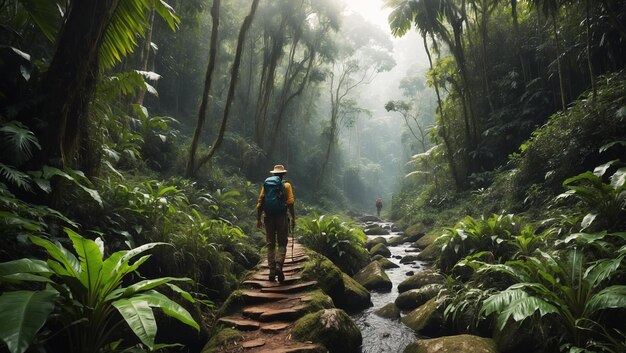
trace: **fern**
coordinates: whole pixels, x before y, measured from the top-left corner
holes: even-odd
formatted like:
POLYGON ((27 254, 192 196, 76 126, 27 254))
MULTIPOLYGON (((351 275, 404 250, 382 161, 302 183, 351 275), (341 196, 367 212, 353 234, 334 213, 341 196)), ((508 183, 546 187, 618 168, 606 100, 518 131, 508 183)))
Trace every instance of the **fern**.
POLYGON ((11 166, 1 163, 0 164, 0 175, 6 180, 12 184, 24 190, 28 191, 32 190, 30 183, 31 179, 29 175, 22 172, 18 170, 11 166))
POLYGON ((8 161, 17 166, 22 164, 33 156, 33 150, 36 149, 41 150, 41 147, 36 137, 30 129, 21 123, 16 121, 11 121, 0 128, 0 142, 4 150, 10 153, 5 153, 6 156, 12 160, 8 161))

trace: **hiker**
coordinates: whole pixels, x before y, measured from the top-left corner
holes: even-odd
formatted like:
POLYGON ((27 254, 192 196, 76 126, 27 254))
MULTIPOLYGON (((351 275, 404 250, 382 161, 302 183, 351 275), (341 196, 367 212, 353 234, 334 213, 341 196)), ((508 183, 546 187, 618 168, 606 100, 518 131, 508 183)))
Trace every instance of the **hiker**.
POLYGON ((381 197, 379 196, 376 200, 375 204, 376 206, 377 211, 377 215, 380 219, 380 213, 383 206, 383 201, 381 197))
POLYGON ((262 213, 265 213, 264 221, 266 233, 267 249, 269 273, 269 280, 272 281, 277 277, 279 282, 284 282, 284 275, 282 270, 286 255, 289 229, 288 231, 289 221, 286 214, 288 209, 291 217, 291 228, 295 228, 294 198, 291 183, 282 180, 287 172, 283 165, 275 165, 273 170, 269 172, 274 175, 266 179, 261 189, 257 205, 257 228, 261 228, 263 225, 261 218, 262 213), (276 259, 276 243, 278 243, 278 259, 276 259))

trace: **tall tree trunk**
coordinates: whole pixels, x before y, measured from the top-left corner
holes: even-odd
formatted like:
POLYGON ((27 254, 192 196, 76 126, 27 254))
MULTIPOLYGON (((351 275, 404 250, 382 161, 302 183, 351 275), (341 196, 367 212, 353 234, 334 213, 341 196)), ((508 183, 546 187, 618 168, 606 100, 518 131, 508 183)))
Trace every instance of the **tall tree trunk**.
MULTIPOLYGON (((142 71, 147 71, 149 59, 150 50, 152 42, 152 37, 154 22, 155 15, 155 11, 153 8, 149 17, 149 27, 146 32, 146 34, 140 55, 138 69, 142 71)), ((135 101, 136 104, 142 105, 145 98, 146 91, 145 89, 141 89, 138 94, 135 101)))
POLYGON ((67 12, 67 19, 58 40, 57 49, 41 86, 43 101, 39 107, 39 122, 33 120, 29 124, 37 134, 43 149, 35 162, 38 167, 47 164, 60 167, 75 167, 78 148, 77 141, 89 119, 89 105, 94 94, 99 70, 99 52, 108 26, 120 0, 92 0, 90 1, 72 1, 67 12))
POLYGON ((197 121, 190 149, 185 173, 187 177, 191 177, 195 170, 195 162, 197 150, 206 116, 206 112, 208 104, 213 72, 214 72, 216 58, 219 26, 219 21, 221 0, 214 0, 211 10, 212 22, 212 26, 210 43, 209 60, 205 77, 204 88, 198 114, 197 121))
POLYGON ((592 57, 591 50, 591 28, 590 30, 591 25, 590 23, 591 19, 590 0, 586 0, 586 38, 587 58, 587 62, 589 71, 589 75, 592 88, 592 107, 595 107, 596 98, 597 94, 597 90, 596 83, 594 75, 592 62, 591 57, 592 57))
POLYGON ((524 83, 527 83, 529 79, 529 74, 528 69, 526 65, 526 61, 524 59, 523 52, 521 46, 520 40, 519 25, 517 9, 517 0, 510 0, 511 8, 511 12, 513 20, 514 33, 515 37, 514 42, 516 54, 519 58, 523 77, 524 83))
MULTIPOLYGON (((446 151, 445 155, 457 190, 462 190, 462 184, 460 176, 458 174, 455 162, 454 161, 454 156, 451 144, 448 133, 445 126, 444 112, 443 108, 443 104, 438 84, 437 84, 436 80, 433 80, 433 86, 435 90, 437 98, 438 109, 440 114, 441 126, 441 133, 446 151)), ((430 69, 433 69, 432 57, 431 56, 426 37, 426 33, 422 35, 424 45, 427 55, 429 61, 430 69)), ((431 32, 431 36, 434 37, 432 33, 431 32)), ((431 39, 434 41, 434 38, 431 39)))
POLYGON ((561 57, 560 38, 558 32, 557 15, 553 13, 552 17, 553 27, 555 37, 555 41, 557 54, 557 66, 559 81, 560 94, 562 110, 565 111, 566 107, 565 87, 564 84, 562 68, 561 61, 561 57))
POLYGON ((488 22, 488 0, 482 0, 481 19, 481 52, 482 50, 481 60, 483 75, 484 90, 485 90, 488 102, 490 108, 490 112, 494 112, 494 105, 492 96, 490 86, 487 70, 488 65, 487 54, 487 48, 488 32, 487 28, 488 22))
POLYGON ((250 27, 255 15, 256 10, 258 6, 259 0, 253 0, 250 11, 244 20, 240 29, 238 39, 235 57, 231 71, 231 77, 230 84, 221 125, 218 135, 207 155, 200 159, 193 174, 203 165, 210 160, 220 146, 224 136, 227 122, 235 93, 235 91, 243 49, 246 34, 250 27))

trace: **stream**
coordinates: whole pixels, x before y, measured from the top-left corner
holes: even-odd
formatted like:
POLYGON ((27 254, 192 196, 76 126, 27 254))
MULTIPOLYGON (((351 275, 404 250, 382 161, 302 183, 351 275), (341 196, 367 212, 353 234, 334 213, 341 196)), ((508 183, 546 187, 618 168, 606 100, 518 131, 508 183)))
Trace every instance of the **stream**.
MULTIPOLYGON (((417 336, 414 331, 397 320, 388 319, 377 316, 374 311, 389 303, 393 303, 398 296, 397 285, 408 277, 407 272, 412 271, 416 273, 426 268, 426 263, 421 261, 405 264, 400 264, 400 258, 410 254, 417 254, 416 249, 412 248, 410 243, 406 243, 396 246, 387 246, 393 255, 388 259, 401 267, 384 270, 393 284, 391 291, 387 292, 371 291, 371 300, 374 305, 365 310, 352 315, 353 319, 361 331, 363 339, 361 353, 401 353, 407 345, 415 341, 417 336)), ((367 239, 371 239, 382 236, 388 240, 400 234, 391 230, 389 235, 370 235, 367 239)), ((373 222, 390 231, 394 224, 390 223, 373 222)), ((403 312, 402 315, 408 314, 403 312)))

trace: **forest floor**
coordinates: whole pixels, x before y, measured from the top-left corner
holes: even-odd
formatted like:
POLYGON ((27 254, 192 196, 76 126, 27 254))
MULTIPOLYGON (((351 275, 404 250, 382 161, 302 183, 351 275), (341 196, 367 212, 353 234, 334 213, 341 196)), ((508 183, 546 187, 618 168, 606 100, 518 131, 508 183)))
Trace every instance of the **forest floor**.
POLYGON ((313 299, 302 292, 316 288, 317 281, 302 281, 300 274, 303 268, 303 264, 307 257, 302 246, 296 242, 292 245, 290 241, 283 270, 286 279, 282 282, 268 280, 269 270, 266 259, 262 261, 257 271, 250 275, 241 285, 251 288, 243 291, 243 299, 245 303, 241 314, 219 318, 220 323, 227 327, 231 327, 239 331, 243 339, 218 348, 215 352, 294 353, 318 352, 320 348, 318 344, 297 342, 291 339, 291 329, 297 320, 305 314, 306 303, 313 299))

